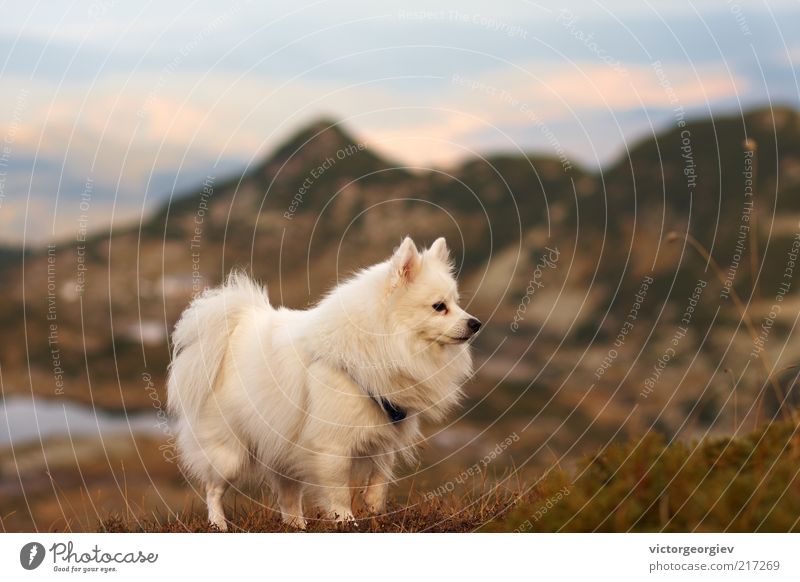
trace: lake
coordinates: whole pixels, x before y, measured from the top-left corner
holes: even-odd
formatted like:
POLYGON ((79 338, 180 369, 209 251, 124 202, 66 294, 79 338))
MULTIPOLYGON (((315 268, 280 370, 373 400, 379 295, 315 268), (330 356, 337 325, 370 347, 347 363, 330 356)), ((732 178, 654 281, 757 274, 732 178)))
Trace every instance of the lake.
POLYGON ((0 401, 0 446, 24 444, 54 437, 68 438, 92 436, 97 438, 122 433, 149 434, 163 436, 167 428, 154 411, 131 414, 113 414, 84 405, 66 400, 47 399, 22 396, 11 396, 0 401))

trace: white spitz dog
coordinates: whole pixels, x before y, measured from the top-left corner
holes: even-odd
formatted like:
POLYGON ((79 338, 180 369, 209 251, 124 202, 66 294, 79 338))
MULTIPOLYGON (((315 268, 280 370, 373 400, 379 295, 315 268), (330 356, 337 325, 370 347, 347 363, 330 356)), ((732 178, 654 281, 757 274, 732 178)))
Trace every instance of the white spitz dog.
POLYGON ((461 399, 461 384, 473 373, 469 342, 482 323, 459 307, 457 285, 445 240, 441 237, 421 253, 407 236, 390 259, 363 270, 333 290, 313 308, 305 311, 271 307, 265 290, 242 273, 232 273, 222 287, 205 291, 186 308, 175 328, 168 384, 169 408, 177 420, 177 439, 181 462, 187 473, 205 486, 209 522, 221 530, 228 529, 221 500, 228 486, 255 477, 264 479, 275 494, 284 522, 298 528, 305 528, 304 506, 314 507, 331 519, 351 521, 354 493, 361 492, 367 509, 374 514, 383 511, 397 458, 412 458, 415 447, 421 442, 420 421, 440 421, 461 399))

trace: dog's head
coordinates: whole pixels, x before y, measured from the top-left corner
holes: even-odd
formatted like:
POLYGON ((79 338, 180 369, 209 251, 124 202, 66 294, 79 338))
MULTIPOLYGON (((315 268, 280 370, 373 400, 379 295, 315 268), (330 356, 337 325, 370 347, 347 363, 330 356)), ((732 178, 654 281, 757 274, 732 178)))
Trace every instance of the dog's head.
POLYGON ((426 341, 447 345, 461 344, 473 337, 481 327, 481 322, 459 306, 459 295, 448 248, 444 238, 439 238, 427 249, 420 253, 412 240, 407 236, 394 253, 389 262, 390 321, 396 330, 411 333, 426 341))

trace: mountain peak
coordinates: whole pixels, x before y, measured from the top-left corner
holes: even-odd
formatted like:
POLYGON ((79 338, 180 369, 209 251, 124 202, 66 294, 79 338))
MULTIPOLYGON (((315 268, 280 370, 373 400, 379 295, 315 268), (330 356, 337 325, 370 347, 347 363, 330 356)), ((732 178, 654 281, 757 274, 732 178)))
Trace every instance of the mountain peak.
POLYGON ((316 187, 327 187, 345 181, 357 180, 363 184, 387 179, 384 171, 394 165, 373 152, 364 142, 352 136, 343 126, 341 122, 323 116, 303 127, 280 145, 261 167, 259 173, 271 182, 273 188, 282 184, 290 191, 297 191, 311 174, 316 187))
POLYGON ((335 154, 338 150, 361 145, 363 150, 363 145, 344 129, 342 123, 328 117, 321 117, 303 127, 280 145, 277 147, 269 162, 282 162, 299 155, 304 155, 304 151, 310 149, 315 152, 324 151, 326 155, 335 154))

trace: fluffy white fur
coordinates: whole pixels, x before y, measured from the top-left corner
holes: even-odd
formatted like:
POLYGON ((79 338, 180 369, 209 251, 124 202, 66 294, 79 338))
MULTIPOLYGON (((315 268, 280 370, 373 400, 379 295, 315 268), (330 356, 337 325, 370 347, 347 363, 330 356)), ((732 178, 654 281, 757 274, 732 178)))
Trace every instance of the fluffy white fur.
POLYGON ((169 408, 177 419, 180 459, 187 472, 206 487, 209 521, 223 531, 227 528, 221 498, 229 485, 254 477, 264 478, 276 496, 284 522, 305 528, 304 507, 315 507, 336 520, 353 520, 352 493, 360 491, 370 512, 382 512, 397 458, 411 458, 421 440, 420 421, 440 421, 461 399, 461 385, 473 371, 468 340, 481 324, 458 306, 458 294, 446 242, 441 238, 420 254, 410 237, 405 239, 390 259, 362 271, 334 289, 312 309, 303 311, 271 307, 266 291, 242 273, 232 273, 222 287, 206 291, 189 305, 175 327, 168 385, 169 408), (406 411, 406 418, 394 424, 378 402, 381 397, 406 411))

